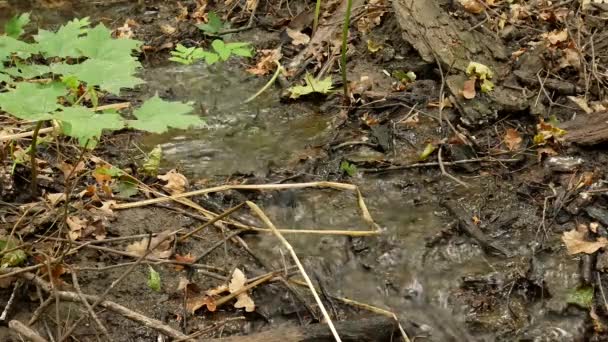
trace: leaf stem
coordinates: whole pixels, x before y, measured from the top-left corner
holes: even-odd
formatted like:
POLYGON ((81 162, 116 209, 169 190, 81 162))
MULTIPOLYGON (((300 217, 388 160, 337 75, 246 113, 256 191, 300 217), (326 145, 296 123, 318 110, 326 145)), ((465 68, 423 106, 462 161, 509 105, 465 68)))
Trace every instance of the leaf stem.
POLYGON ((257 92, 252 96, 247 99, 246 99, 244 103, 248 103, 252 101, 260 95, 270 87, 276 80, 279 75, 284 69, 281 64, 277 61, 275 61, 276 65, 277 65, 277 69, 271 79, 257 92))
POLYGON ((38 191, 37 178, 38 173, 36 160, 37 148, 37 140, 42 124, 41 120, 37 122, 33 132, 31 144, 30 149, 31 176, 31 193, 32 199, 36 197, 38 191))
POLYGON ((347 73, 346 66, 347 60, 346 56, 347 50, 347 44, 350 22, 351 13, 352 5, 352 0, 347 0, 345 15, 343 26, 342 36, 341 57, 342 77, 344 93, 345 101, 348 101, 348 92, 347 73))
POLYGON ((313 27, 313 35, 316 33, 318 26, 320 14, 321 4, 321 0, 316 0, 315 13, 314 12, 313 27))

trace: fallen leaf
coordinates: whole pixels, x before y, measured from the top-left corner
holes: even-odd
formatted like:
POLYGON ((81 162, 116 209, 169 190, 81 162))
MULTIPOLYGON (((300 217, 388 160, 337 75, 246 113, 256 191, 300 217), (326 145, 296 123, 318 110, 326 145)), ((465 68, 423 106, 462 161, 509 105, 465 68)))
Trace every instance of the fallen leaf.
POLYGON ((603 237, 598 238, 597 241, 586 241, 586 232, 581 232, 575 229, 563 233, 562 240, 566 246, 568 254, 572 255, 576 254, 581 253, 591 254, 604 247, 608 246, 608 240, 603 237))
POLYGON ((567 29, 562 29, 564 30, 556 30, 546 33, 545 33, 541 36, 547 40, 548 40, 551 45, 556 45, 567 40, 568 38, 568 34, 567 29))
POLYGON ((302 45, 306 45, 310 41, 310 37, 306 34, 300 32, 296 30, 291 29, 287 26, 286 31, 287 35, 292 39, 291 44, 296 45, 294 46, 302 45))
POLYGON ((327 94, 331 92, 333 86, 331 76, 327 76, 326 78, 322 79, 316 79, 312 74, 306 73, 305 78, 306 86, 299 85, 293 86, 287 89, 291 92, 290 98, 295 99, 299 98, 301 96, 307 95, 313 93, 318 93, 327 94))
POLYGON ((86 228, 88 224, 88 220, 75 216, 68 216, 66 220, 67 225, 70 229, 69 234, 71 240, 76 240, 82 237, 82 231, 86 228))
POLYGON ((64 179, 70 179, 78 175, 80 172, 85 170, 85 164, 82 160, 75 166, 66 162, 62 162, 58 166, 58 168, 62 171, 64 175, 64 179))
POLYGON ((544 154, 545 155, 550 156, 555 156, 559 154, 552 148, 550 147, 541 147, 537 149, 538 162, 539 161, 541 161, 544 154))
POLYGON ((519 133, 516 129, 511 128, 507 128, 505 136, 504 139, 503 139, 509 151, 513 151, 519 149, 520 145, 521 145, 522 139, 519 133))
POLYGON ((479 1, 475 0, 460 0, 460 3, 464 8, 467 12, 471 13, 478 14, 484 11, 485 8, 479 1))
POLYGON ((586 99, 583 97, 567 96, 567 98, 573 102, 586 113, 588 114, 593 112, 593 110, 591 109, 587 103, 586 99))
MULTIPOLYGON (((242 290, 245 285, 247 280, 244 274, 240 269, 236 268, 233 273, 232 278, 228 286, 230 293, 236 293, 242 290)), ((255 305, 253 301, 249 295, 245 292, 238 293, 237 297, 237 301, 234 305, 235 308, 245 308, 245 312, 253 312, 255 309, 255 305)))
POLYGON ((247 69, 247 73, 248 72, 252 74, 261 76, 270 73, 276 66, 276 62, 278 62, 282 56, 280 50, 281 49, 265 49, 257 52, 260 57, 258 61, 254 67, 247 69))
POLYGON ((126 251, 133 254, 138 256, 142 256, 145 254, 148 247, 153 251, 147 255, 154 258, 165 259, 169 258, 172 254, 171 245, 174 238, 172 234, 169 238, 166 238, 171 232, 167 230, 160 233, 156 236, 152 238, 150 242, 147 237, 138 242, 132 243, 126 247, 126 251))
POLYGON ((581 70, 581 59, 580 55, 578 51, 572 48, 567 48, 562 50, 562 56, 559 61, 558 69, 562 69, 570 66, 576 68, 574 69, 581 70))
POLYGON ((208 296, 217 296, 225 292, 229 292, 229 290, 228 285, 224 284, 223 284, 208 290, 204 293, 208 296))
POLYGON ((462 94, 465 99, 471 99, 475 98, 476 94, 475 86, 476 80, 474 79, 470 79, 466 81, 465 80, 463 87, 462 94))
POLYGON ((216 310, 216 305, 215 300, 211 297, 205 295, 203 296, 193 297, 188 299, 186 306, 188 311, 193 315, 196 311, 206 305, 208 311, 213 312, 216 310))
POLYGON ((367 48, 369 52, 374 53, 379 51, 383 49, 383 44, 370 39, 368 39, 367 42, 367 48))
POLYGON ((185 176, 178 172, 174 168, 164 175, 157 176, 157 178, 163 180, 168 183, 162 187, 171 194, 180 194, 184 192, 188 188, 189 184, 188 180, 185 176))
POLYGON ((49 193, 51 194, 46 194, 45 199, 50 206, 53 207, 54 207, 61 202, 65 201, 66 198, 65 193, 49 193))
MULTIPOLYGON (((176 254, 175 257, 175 261, 182 263, 193 263, 195 259, 191 253, 189 253, 183 256, 179 254, 176 254)), ((184 269, 184 265, 176 264, 174 267, 176 271, 180 271, 184 269)))
POLYGON ((176 28, 168 24, 163 24, 159 26, 162 32, 168 35, 170 35, 174 34, 177 30, 176 28))

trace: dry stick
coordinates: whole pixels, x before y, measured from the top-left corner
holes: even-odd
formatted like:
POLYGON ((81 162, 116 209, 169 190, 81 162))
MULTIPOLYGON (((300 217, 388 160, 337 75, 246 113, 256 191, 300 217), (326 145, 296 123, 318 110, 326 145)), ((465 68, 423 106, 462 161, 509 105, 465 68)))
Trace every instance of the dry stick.
MULTIPOLYGON (((278 231, 282 233, 313 234, 338 235, 359 236, 378 235, 380 232, 380 228, 373 220, 370 215, 362 195, 356 185, 343 183, 320 181, 322 182, 295 183, 289 184, 271 184, 249 185, 226 185, 215 187, 169 196, 129 203, 125 203, 112 206, 113 209, 125 209, 139 207, 171 200, 176 200, 188 197, 230 190, 277 190, 292 189, 315 188, 330 188, 340 190, 346 190, 355 191, 358 197, 358 204, 364 221, 369 224, 373 229, 365 231, 331 230, 327 231, 323 230, 297 230, 291 229, 278 231)), ((272 232, 268 229, 251 227, 242 225, 238 228, 246 228, 253 231, 272 232)))
POLYGON ((447 172, 443 163, 442 158, 442 146, 440 146, 438 152, 438 161, 442 174, 453 180, 459 184, 463 186, 468 188, 469 186, 470 185, 452 175, 447 172))
MULTIPOLYGON (((129 319, 142 324, 142 325, 160 332, 172 338, 177 339, 187 337, 184 334, 174 329, 158 320, 150 318, 109 300, 105 300, 100 296, 90 295, 84 294, 85 299, 90 302, 95 302, 99 305, 107 309, 117 313, 129 319)), ((51 293, 51 285, 47 282, 34 274, 27 272, 29 273, 22 273, 21 276, 26 279, 32 281, 46 292, 51 293)), ((58 291, 57 294, 61 299, 74 302, 82 302, 77 293, 66 291, 58 291)))
POLYGON ((25 325, 21 322, 17 320, 11 320, 9 323, 9 328, 15 331, 30 341, 35 342, 49 342, 45 338, 41 337, 37 332, 25 325))
POLYGON ((76 272, 72 268, 71 272, 73 285, 76 292, 89 313, 91 317, 96 323, 108 341, 112 340, 107 329, 100 320, 88 301, 87 301, 82 292, 77 278, 76 272))
POLYGON ((255 203, 248 201, 247 204, 268 227, 287 249, 290 253, 293 259, 309 287, 309 288, 323 315, 334 337, 337 342, 341 342, 341 340, 330 317, 316 291, 315 288, 307 274, 304 268, 290 243, 285 239, 266 215, 255 203))
POLYGON ((240 294, 245 292, 261 284, 270 280, 276 276, 276 272, 271 272, 265 276, 241 288, 236 291, 218 299, 213 303, 218 307, 235 298, 240 294))
POLYGON ((186 239, 192 235, 197 233, 201 230, 210 225, 230 215, 244 206, 245 203, 243 202, 234 207, 229 209, 221 214, 213 218, 207 222, 201 225, 178 239, 178 242, 182 242, 186 239))
POLYGON ((54 299, 53 296, 49 296, 46 300, 44 300, 38 308, 37 308, 28 322, 28 326, 29 326, 33 325, 48 306, 52 303, 54 299))
MULTIPOLYGON (((133 270, 146 259, 147 256, 159 245, 172 235, 166 234, 165 236, 160 238, 154 245, 149 245, 145 252, 138 258, 136 262, 129 267, 121 276, 111 283, 109 287, 103 292, 101 296, 97 297, 93 304, 91 305, 92 309, 96 308, 99 304, 105 300, 105 298, 114 287, 132 273, 133 270)), ((71 335, 74 330, 84 318, 86 316, 82 316, 69 328, 59 340, 59 342, 65 341, 65 339, 71 335)), ((152 239, 148 240, 151 242, 152 239)))

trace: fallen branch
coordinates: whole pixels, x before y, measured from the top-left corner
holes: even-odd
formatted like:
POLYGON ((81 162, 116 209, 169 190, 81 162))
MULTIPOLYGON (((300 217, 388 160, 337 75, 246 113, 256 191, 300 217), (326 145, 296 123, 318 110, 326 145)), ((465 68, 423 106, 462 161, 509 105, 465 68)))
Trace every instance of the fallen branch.
POLYGON ((17 320, 11 320, 9 323, 9 328, 15 331, 30 341, 35 342, 49 342, 45 338, 41 337, 37 332, 25 325, 21 322, 17 320))
MULTIPOLYGON (((268 227, 287 249, 290 253, 294 261, 298 267, 319 307, 333 336, 337 342, 341 342, 341 340, 336 329, 317 292, 293 248, 286 239, 285 239, 266 215, 254 202, 246 201, 247 204, 268 227)), ((257 339, 260 340, 267 340, 265 339, 257 339)))

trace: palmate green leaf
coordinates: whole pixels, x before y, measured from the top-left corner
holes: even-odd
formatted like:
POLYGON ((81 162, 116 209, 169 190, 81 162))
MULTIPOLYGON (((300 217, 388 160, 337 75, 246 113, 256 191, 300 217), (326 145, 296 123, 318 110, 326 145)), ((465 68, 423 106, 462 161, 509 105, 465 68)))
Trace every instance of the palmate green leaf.
POLYGON ((79 64, 71 64, 59 63, 51 65, 51 70, 55 73, 61 74, 65 76, 74 76, 81 81, 86 82, 88 86, 99 86, 100 89, 115 94, 119 94, 121 88, 132 88, 137 85, 144 83, 144 81, 132 75, 141 67, 140 63, 133 59, 117 63, 112 61, 95 59, 89 59, 79 64))
POLYGON ((38 44, 38 47, 41 53, 46 57, 79 57, 83 56, 79 48, 81 42, 79 38, 88 31, 88 27, 90 24, 88 17, 81 19, 74 19, 65 25, 61 26, 57 32, 53 32, 44 30, 39 30, 38 34, 33 37, 38 44))
POLYGON ((76 48, 83 56, 94 59, 110 61, 117 63, 124 61, 133 61, 132 52, 139 49, 142 43, 136 40, 123 38, 119 39, 113 39, 111 35, 111 31, 102 24, 100 24, 92 29, 88 30, 87 35, 78 39, 78 42, 76 48))
POLYGON ((222 40, 217 39, 212 42, 212 46, 215 51, 223 61, 226 61, 230 56, 230 51, 222 40))
POLYGON ((196 25, 199 29, 209 34, 215 34, 219 32, 223 27, 224 25, 221 19, 216 13, 212 11, 208 13, 208 22, 209 23, 196 25))
POLYGON ((20 77, 24 79, 30 79, 42 76, 51 72, 50 67, 46 65, 34 64, 20 64, 15 67, 7 68, 3 70, 3 72, 10 75, 14 77, 20 77))
POLYGON ((14 38, 5 35, 0 37, 0 63, 5 61, 9 59, 13 55, 14 55, 22 59, 26 59, 30 57, 34 54, 38 52, 37 46, 23 42, 14 38))
POLYGON ((12 17, 4 26, 4 31, 6 35, 13 38, 17 38, 21 36, 24 32, 23 28, 30 22, 30 13, 24 13, 20 15, 12 17))
POLYGON ((61 122, 62 129, 64 134, 77 139, 81 145, 89 148, 93 148, 104 130, 117 130, 125 127, 125 120, 118 114, 110 112, 95 112, 85 107, 78 106, 72 107, 65 107, 53 117, 61 122))
POLYGON ((50 113, 55 111, 60 107, 57 103, 58 97, 66 95, 67 91, 65 87, 60 83, 56 82, 44 85, 32 83, 22 82, 13 89, 7 92, 0 94, 0 108, 14 116, 26 120, 46 120, 54 118, 50 113))
POLYGON ((174 128, 185 129, 191 126, 200 125, 205 123, 198 115, 188 115, 193 109, 191 105, 179 102, 166 102, 156 95, 147 101, 139 108, 132 113, 139 120, 132 120, 127 123, 129 127, 154 133, 162 133, 166 131, 170 128, 174 128))
POLYGON ((299 98, 301 96, 307 95, 312 93, 316 93, 327 94, 332 91, 332 81, 330 75, 322 80, 315 79, 312 75, 307 73, 305 79, 306 84, 304 86, 298 85, 292 87, 287 89, 291 92, 290 98, 295 99, 299 98))

